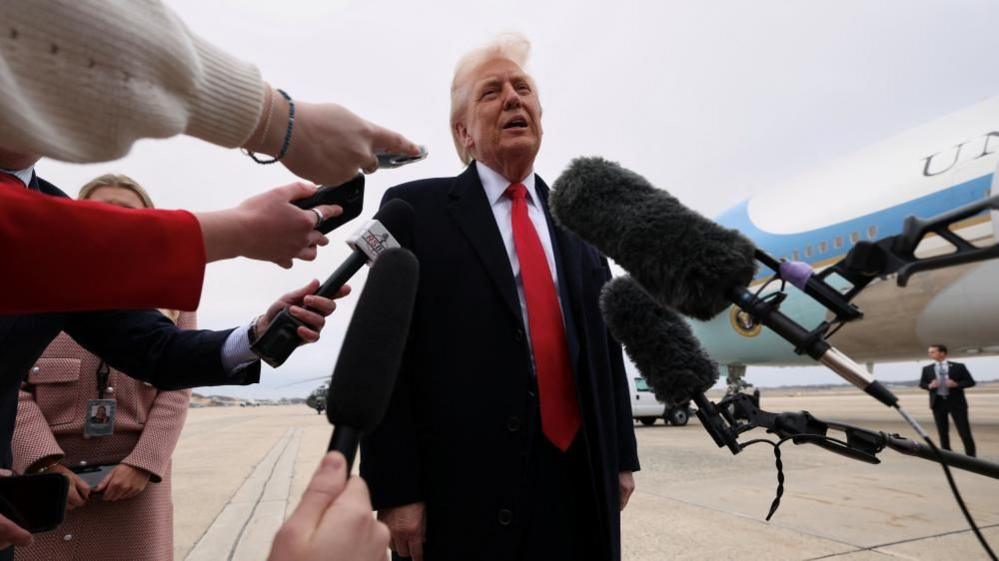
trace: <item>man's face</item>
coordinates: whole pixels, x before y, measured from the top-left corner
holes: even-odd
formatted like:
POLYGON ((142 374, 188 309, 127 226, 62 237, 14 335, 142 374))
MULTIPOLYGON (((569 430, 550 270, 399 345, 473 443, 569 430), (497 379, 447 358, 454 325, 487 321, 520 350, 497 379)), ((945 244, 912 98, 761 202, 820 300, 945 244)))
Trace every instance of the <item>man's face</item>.
POLYGON ((928 355, 932 360, 940 362, 946 359, 947 354, 941 351, 938 347, 931 346, 928 350, 928 355))
POLYGON ((515 161, 526 161, 532 163, 539 149, 543 132, 540 119, 541 112, 538 97, 526 73, 513 61, 502 59, 495 59, 484 63, 475 70, 471 78, 471 93, 464 121, 458 124, 462 142, 470 148, 476 159, 491 167, 503 168, 505 163, 515 161))

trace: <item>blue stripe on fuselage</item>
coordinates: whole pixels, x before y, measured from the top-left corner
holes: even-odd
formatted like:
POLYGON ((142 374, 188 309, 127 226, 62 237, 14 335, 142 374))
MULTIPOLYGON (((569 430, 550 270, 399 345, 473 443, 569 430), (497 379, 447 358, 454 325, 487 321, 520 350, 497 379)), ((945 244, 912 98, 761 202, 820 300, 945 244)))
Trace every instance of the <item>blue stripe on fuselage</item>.
MULTIPOLYGON (((989 174, 895 206, 843 222, 813 230, 789 234, 779 234, 763 231, 754 224, 748 214, 748 200, 719 215, 716 221, 724 226, 737 229, 753 241, 756 246, 776 257, 785 257, 791 260, 793 251, 798 251, 798 260, 812 264, 830 259, 843 257, 853 245, 850 235, 854 233, 867 240, 884 238, 901 232, 905 218, 912 215, 922 218, 931 217, 988 197, 993 175, 989 174), (843 246, 838 248, 834 244, 837 237, 842 237, 843 246), (826 252, 819 252, 821 242, 827 243, 826 252), (812 247, 812 256, 806 256, 805 246, 812 247)), ((765 269, 758 277, 768 276, 769 271, 765 269)))

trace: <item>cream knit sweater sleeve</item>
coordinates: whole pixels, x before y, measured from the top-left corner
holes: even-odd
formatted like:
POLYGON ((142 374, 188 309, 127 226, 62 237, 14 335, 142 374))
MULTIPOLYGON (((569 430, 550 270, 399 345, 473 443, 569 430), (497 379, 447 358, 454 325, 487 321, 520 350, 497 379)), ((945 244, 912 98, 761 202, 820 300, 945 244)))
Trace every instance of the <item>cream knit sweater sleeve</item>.
POLYGON ((75 162, 107 161, 124 156, 139 138, 164 138, 183 133, 227 148, 243 145, 255 128, 263 103, 265 86, 256 67, 231 56, 190 32, 181 20, 158 0, 0 0, 0 146, 11 150, 75 162))

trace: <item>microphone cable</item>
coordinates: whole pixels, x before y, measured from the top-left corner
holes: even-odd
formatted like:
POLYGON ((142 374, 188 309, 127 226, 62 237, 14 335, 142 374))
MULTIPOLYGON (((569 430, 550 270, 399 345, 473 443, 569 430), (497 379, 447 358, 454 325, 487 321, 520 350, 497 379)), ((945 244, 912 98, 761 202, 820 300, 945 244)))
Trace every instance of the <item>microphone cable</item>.
MULTIPOLYGON (((997 561, 996 555, 983 535, 967 507, 952 475, 951 470, 937 447, 919 424, 902 407, 896 407, 902 415, 932 449, 945 473, 950 490, 977 539, 992 561, 997 561)), ((773 447, 777 477, 777 488, 766 519, 769 522, 779 507, 785 488, 785 478, 780 448, 784 443, 790 440, 809 441, 826 441, 849 447, 847 443, 839 439, 825 435, 807 434, 795 434, 782 438, 777 442, 764 438, 751 440, 741 445, 742 450, 753 444, 766 443, 773 447)))
POLYGON ((775 464, 777 471, 777 486, 775 496, 772 502, 768 513, 765 520, 769 522, 777 510, 784 492, 784 488, 785 477, 783 471, 783 464, 780 450, 780 446, 786 442, 795 439, 813 441, 827 441, 839 444, 845 447, 849 447, 847 443, 838 439, 824 435, 808 434, 796 434, 782 438, 777 442, 764 438, 756 439, 748 441, 739 447, 743 449, 751 445, 762 443, 770 444, 773 448, 775 459, 775 464))
MULTIPOLYGON (((951 492, 961 511, 979 542, 992 561, 999 561, 996 555, 983 535, 966 505, 953 477, 950 469, 946 461, 935 444, 919 423, 896 401, 892 407, 897 410, 902 417, 930 447, 944 472, 951 492)), ((846 444, 831 437, 812 435, 797 435, 782 439, 776 443, 767 439, 758 439, 749 442, 745 445, 762 442, 766 442, 774 446, 774 450, 778 472, 778 491, 767 517, 768 522, 776 510, 783 492, 783 477, 779 446, 789 438, 796 438, 809 440, 830 440, 846 444)), ((756 297, 766 300, 774 299, 779 303, 784 298, 786 286, 785 280, 779 273, 772 276, 761 285, 755 292, 756 297), (764 295, 763 291, 778 279, 781 283, 779 289, 764 295)), ((835 333, 844 323, 839 321, 832 331, 824 334, 822 338, 827 338, 835 333)))
POLYGON ((894 407, 899 413, 917 433, 929 446, 936 457, 944 472, 951 491, 963 514, 984 550, 992 561, 997 561, 997 557, 977 525, 966 505, 953 477, 949 466, 938 448, 921 426, 900 404, 896 403, 894 407))

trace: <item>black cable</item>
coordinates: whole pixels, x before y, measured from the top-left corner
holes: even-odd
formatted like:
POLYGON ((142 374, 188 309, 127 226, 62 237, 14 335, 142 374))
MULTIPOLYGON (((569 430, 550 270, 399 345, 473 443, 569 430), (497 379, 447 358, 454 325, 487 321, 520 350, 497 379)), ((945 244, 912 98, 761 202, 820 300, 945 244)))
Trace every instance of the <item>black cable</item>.
MULTIPOLYGON (((793 439, 817 441, 821 440, 833 442, 848 447, 847 443, 835 438, 823 435, 809 434, 795 434, 783 438, 776 442, 766 439, 755 439, 742 444, 742 448, 759 443, 766 443, 772 445, 774 452, 778 483, 774 499, 765 520, 770 521, 778 508, 785 489, 784 482, 783 464, 779 447, 786 442, 793 439)), ((974 520, 963 499, 956 485, 949 467, 936 445, 932 441, 923 431, 917 430, 933 451, 944 472, 953 495, 967 521, 976 537, 992 561, 999 561, 974 520)))
POLYGON ((954 480, 948 464, 942 454, 918 422, 902 407, 900 403, 896 403, 894 407, 904 419, 929 446, 935 455, 938 462, 942 467, 953 495, 967 521, 971 527, 976 537, 992 561, 997 561, 997 557, 985 539, 966 506, 954 480))
POLYGON ((926 434, 921 435, 933 451, 942 467, 953 495, 968 523, 982 546, 992 561, 997 561, 997 557, 984 537, 967 507, 956 485, 949 467, 936 445, 932 441, 926 434))
POLYGON ((774 500, 772 501, 770 509, 766 517, 769 522, 779 506, 784 490, 784 484, 785 478, 783 472, 783 465, 779 448, 783 444, 788 441, 793 439, 817 441, 826 441, 833 442, 848 447, 847 443, 835 438, 824 435, 802 433, 788 436, 781 439, 776 443, 771 440, 765 439, 755 439, 742 444, 741 449, 756 443, 767 443, 774 447, 775 463, 777 471, 777 479, 778 483, 774 500))
POLYGON ((769 521, 780 505, 780 501, 784 491, 784 483, 785 479, 782 468, 783 466, 780 455, 779 447, 783 442, 776 443, 767 439, 755 439, 742 444, 742 448, 758 443, 766 443, 771 445, 774 449, 775 461, 777 472, 777 479, 778 483, 774 500, 772 502, 765 520, 769 521))

